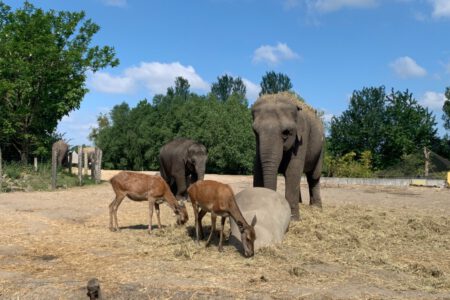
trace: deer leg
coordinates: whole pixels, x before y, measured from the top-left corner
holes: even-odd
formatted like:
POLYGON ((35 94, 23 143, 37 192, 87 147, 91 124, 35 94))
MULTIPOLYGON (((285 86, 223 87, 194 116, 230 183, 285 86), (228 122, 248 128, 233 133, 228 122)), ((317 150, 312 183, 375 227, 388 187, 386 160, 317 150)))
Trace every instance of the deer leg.
POLYGON ((213 234, 215 233, 216 221, 217 216, 215 214, 211 212, 211 231, 210 233, 207 241, 205 247, 208 247, 211 241, 213 234))
POLYGON ((151 234, 152 228, 152 221, 153 209, 156 203, 155 202, 155 198, 151 197, 148 198, 149 206, 149 221, 148 230, 148 234, 151 234))
POLYGON ((203 239, 204 238, 204 234, 202 224, 202 219, 205 215, 208 212, 206 211, 202 209, 201 209, 198 216, 199 220, 200 237, 200 239, 203 239))
POLYGON ((160 229, 162 228, 161 224, 160 215, 160 208, 159 204, 155 202, 154 206, 156 211, 157 218, 158 224, 158 228, 160 229))
POLYGON ((115 199, 111 202, 109 206, 110 220, 110 230, 113 231, 117 231, 119 230, 117 218, 117 212, 118 208, 125 196, 126 195, 120 194, 116 194, 116 195, 115 199))
POLYGON ((222 252, 223 250, 223 245, 222 247, 223 239, 224 227, 226 218, 227 217, 223 216, 221 218, 221 227, 220 234, 219 247, 219 251, 222 252))
POLYGON ((198 207, 195 201, 192 201, 192 198, 191 201, 193 209, 195 221, 196 240, 196 242, 197 246, 199 243, 199 236, 200 232, 199 225, 199 216, 198 207))

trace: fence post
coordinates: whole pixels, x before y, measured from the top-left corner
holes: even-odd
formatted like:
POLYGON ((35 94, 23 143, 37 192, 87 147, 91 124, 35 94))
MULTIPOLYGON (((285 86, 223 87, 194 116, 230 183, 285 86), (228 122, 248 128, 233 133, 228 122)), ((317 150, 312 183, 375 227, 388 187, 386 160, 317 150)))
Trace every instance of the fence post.
POLYGON ((95 150, 95 156, 94 167, 94 171, 95 183, 98 184, 100 183, 101 179, 101 169, 102 155, 102 151, 100 148, 96 147, 95 150))
POLYGON ((52 149, 52 162, 51 169, 52 181, 51 179, 52 190, 54 190, 56 189, 57 171, 57 155, 58 151, 56 149, 52 149))
POLYGON ((86 150, 87 149, 83 149, 83 153, 84 167, 84 175, 88 175, 88 154, 86 150))
POLYGON ((82 183, 82 171, 83 153, 83 148, 82 146, 78 146, 78 174, 79 184, 81 187, 82 183))
POLYGON ((0 148, 0 192, 1 194, 2 188, 3 175, 2 168, 2 155, 1 146, 0 148))
POLYGON ((37 157, 34 157, 34 171, 37 172, 38 170, 38 161, 37 157))

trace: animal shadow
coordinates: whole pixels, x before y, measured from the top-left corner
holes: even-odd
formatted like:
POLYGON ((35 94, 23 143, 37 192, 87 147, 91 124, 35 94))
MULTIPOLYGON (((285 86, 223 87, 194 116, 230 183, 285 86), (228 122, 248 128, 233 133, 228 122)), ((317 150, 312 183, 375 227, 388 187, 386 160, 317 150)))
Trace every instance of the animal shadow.
MULTIPOLYGON (((146 230, 148 229, 148 225, 142 224, 137 224, 139 225, 122 226, 118 228, 121 230, 125 229, 134 230, 146 230)), ((152 225, 152 230, 157 230, 159 229, 158 225, 152 225)), ((161 228, 162 229, 166 228, 167 227, 166 225, 162 225, 161 228)), ((194 229, 194 233, 195 235, 195 231, 194 229)))
MULTIPOLYGON (((220 232, 218 228, 216 228, 216 231, 211 240, 209 247, 214 246, 219 246, 220 232)), ((204 234, 203 239, 200 235, 199 240, 200 241, 206 242, 212 229, 212 226, 208 225, 207 226, 203 226, 203 232, 204 234)), ((195 226, 187 226, 186 229, 188 236, 191 237, 194 242, 196 241, 196 233, 195 226)), ((227 234, 224 233, 224 246, 228 239, 227 234)))

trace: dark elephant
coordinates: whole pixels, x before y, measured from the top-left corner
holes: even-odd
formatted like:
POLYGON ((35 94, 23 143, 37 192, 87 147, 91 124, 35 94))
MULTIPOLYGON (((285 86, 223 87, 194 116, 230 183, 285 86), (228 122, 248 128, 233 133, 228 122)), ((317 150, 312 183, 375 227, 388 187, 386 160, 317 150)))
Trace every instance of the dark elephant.
POLYGON ((70 164, 69 159, 70 159, 69 148, 68 144, 63 140, 59 140, 53 144, 52 147, 52 156, 56 151, 57 159, 57 166, 59 167, 63 166, 68 168, 70 164))
POLYGON ((174 195, 179 199, 182 197, 186 198, 189 185, 199 180, 203 180, 205 174, 205 170, 207 158, 207 151, 205 146, 193 140, 184 138, 178 138, 166 144, 161 148, 159 158, 161 175, 169 185, 174 195))
POLYGON ((278 172, 285 176, 285 196, 291 208, 291 219, 299 221, 299 202, 301 202, 300 183, 301 174, 305 172, 308 183, 310 199, 310 204, 321 207, 320 186, 320 179, 323 159, 324 141, 324 131, 322 122, 313 109, 298 100, 293 94, 287 92, 270 95, 264 95, 258 99, 252 107, 253 127, 256 139, 256 153, 254 169, 254 179, 253 186, 258 187, 264 187, 276 190, 278 172))

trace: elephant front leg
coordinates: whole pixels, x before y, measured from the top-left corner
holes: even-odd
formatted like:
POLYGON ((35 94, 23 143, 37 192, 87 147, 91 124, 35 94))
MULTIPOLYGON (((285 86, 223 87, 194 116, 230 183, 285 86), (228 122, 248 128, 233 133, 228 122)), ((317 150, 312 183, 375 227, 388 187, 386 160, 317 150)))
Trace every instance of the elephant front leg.
POLYGON ((288 171, 285 176, 285 196, 290 206, 291 210, 291 220, 297 221, 300 220, 299 207, 300 184, 300 173, 296 172, 291 172, 291 175, 288 171))
POLYGON ((177 191, 175 197, 176 195, 177 200, 187 199, 187 177, 183 176, 177 176, 176 179, 177 191))

